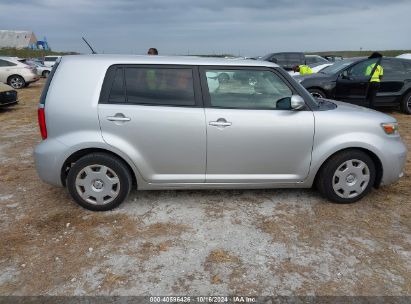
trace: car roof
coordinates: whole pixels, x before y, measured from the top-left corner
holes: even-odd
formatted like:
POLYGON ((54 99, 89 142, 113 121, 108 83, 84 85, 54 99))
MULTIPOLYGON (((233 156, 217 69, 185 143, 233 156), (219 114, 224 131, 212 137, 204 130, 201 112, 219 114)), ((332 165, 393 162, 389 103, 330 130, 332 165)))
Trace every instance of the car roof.
POLYGON ((208 57, 188 56, 172 56, 126 55, 118 55, 95 54, 91 55, 71 55, 62 57, 62 62, 75 61, 84 61, 88 62, 93 61, 98 61, 107 64, 161 64, 168 65, 166 64, 181 65, 188 65, 231 66, 241 66, 264 67, 279 67, 278 65, 270 62, 248 59, 232 59, 208 57))
POLYGON ((20 60, 20 59, 19 57, 11 56, 0 56, 0 59, 5 60, 20 60))

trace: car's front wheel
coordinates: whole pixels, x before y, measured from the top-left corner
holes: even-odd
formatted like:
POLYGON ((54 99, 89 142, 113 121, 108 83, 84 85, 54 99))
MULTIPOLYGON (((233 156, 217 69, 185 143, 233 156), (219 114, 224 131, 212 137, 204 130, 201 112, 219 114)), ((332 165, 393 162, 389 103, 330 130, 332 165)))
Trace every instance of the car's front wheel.
POLYGON ((42 76, 46 78, 49 76, 50 72, 51 71, 46 70, 42 72, 42 76))
POLYGON ((24 78, 18 75, 13 75, 9 77, 7 83, 12 87, 15 89, 20 89, 26 86, 26 82, 25 82, 24 78))
POLYGON ((404 96, 401 102, 401 107, 402 111, 406 114, 411 115, 411 92, 404 96))
POLYGON ((122 203, 128 195, 132 186, 132 179, 128 168, 120 159, 104 153, 94 153, 85 156, 76 161, 68 173, 67 182, 67 186, 70 194, 75 201, 82 206, 87 209, 95 211, 104 211, 113 209, 122 203))
POLYGON ((359 200, 369 193, 375 181, 376 171, 374 161, 365 153, 358 150, 347 150, 336 154, 326 161, 326 162, 320 169, 316 182, 317 188, 325 197, 334 202, 339 203, 352 203, 359 200))

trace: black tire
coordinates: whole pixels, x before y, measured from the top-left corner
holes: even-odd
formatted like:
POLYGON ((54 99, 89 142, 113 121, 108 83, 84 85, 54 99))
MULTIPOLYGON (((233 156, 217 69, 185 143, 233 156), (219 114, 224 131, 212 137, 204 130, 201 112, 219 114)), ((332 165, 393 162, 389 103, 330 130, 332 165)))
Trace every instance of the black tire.
MULTIPOLYGON (((67 177, 67 187, 70 194, 77 203, 88 210, 97 211, 105 211, 113 209, 120 205, 127 197, 132 187, 132 179, 131 174, 126 164, 118 158, 104 153, 93 153, 82 157, 77 161, 75 163, 70 170, 67 177), (104 166, 113 172, 118 178, 117 188, 118 186, 119 188, 117 196, 110 202, 102 204, 97 204, 86 200, 80 195, 79 191, 82 191, 81 186, 76 185, 76 178, 81 177, 80 173, 89 166, 95 166, 104 166)), ((90 181, 88 190, 96 189, 92 183, 92 181, 90 181)), ((93 196, 91 196, 87 199, 92 200, 93 196)), ((111 187, 110 191, 113 191, 113 184, 111 187)), ((101 192, 104 187, 102 186, 101 192)), ((109 186, 105 185, 103 186, 107 187, 109 186)), ((96 192, 92 192, 94 193, 99 194, 96 192)), ((99 173, 99 171, 95 171, 99 173)), ((85 183, 86 179, 84 179, 85 183)))
MULTIPOLYGON (((375 182, 376 172, 375 165, 372 159, 364 152, 357 150, 345 150, 332 156, 323 164, 318 173, 316 181, 316 186, 322 195, 332 202, 346 204, 355 202, 361 199, 369 193, 375 182), (349 192, 349 195, 357 195, 353 197, 340 197, 344 193, 337 194, 337 191, 333 189, 333 184, 339 180, 339 178, 334 176, 339 168, 346 162, 351 160, 355 160, 353 164, 359 161, 365 163, 368 169, 364 168, 361 172, 368 172, 369 178, 368 183, 362 192, 356 194, 349 192)), ((348 176, 342 181, 348 186, 348 176)), ((355 180, 352 187, 358 183, 363 182, 355 180)), ((340 170, 337 172, 344 172, 340 170)), ((355 170, 361 170, 360 168, 355 170)), ((337 190, 345 192, 343 190, 337 190)))
POLYGON ((401 108, 402 112, 406 114, 411 115, 411 92, 410 92, 404 96, 401 102, 401 108))
POLYGON ((26 86, 26 82, 25 82, 24 78, 18 75, 13 75, 7 78, 7 84, 14 88, 15 89, 20 89, 26 86))
POLYGON ((312 96, 316 97, 317 98, 323 98, 323 99, 327 98, 325 92, 319 89, 311 88, 308 89, 308 90, 312 96))
POLYGON ((46 70, 42 72, 42 76, 46 78, 49 76, 50 72, 51 71, 46 70))

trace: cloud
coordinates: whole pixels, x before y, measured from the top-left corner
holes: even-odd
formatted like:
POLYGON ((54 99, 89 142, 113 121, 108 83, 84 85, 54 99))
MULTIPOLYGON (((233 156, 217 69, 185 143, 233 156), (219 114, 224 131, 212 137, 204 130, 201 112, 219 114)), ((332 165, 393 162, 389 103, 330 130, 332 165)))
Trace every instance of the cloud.
POLYGON ((240 0, 210 0, 206 1, 168 0, 135 1, 131 0, 72 0, 68 1, 44 0, 16 0, 12 2, 0 0, 0 27, 4 29, 25 29, 32 30, 40 37, 46 36, 54 49, 89 52, 80 39, 84 34, 92 43, 96 49, 102 52, 137 53, 144 53, 148 47, 156 47, 164 54, 209 53, 229 53, 247 55, 259 55, 275 51, 298 51, 350 49, 380 49, 411 48, 411 41, 407 38, 411 29, 409 21, 410 1, 400 0, 352 0, 342 1, 320 0, 293 1, 277 0, 246 1, 240 0))

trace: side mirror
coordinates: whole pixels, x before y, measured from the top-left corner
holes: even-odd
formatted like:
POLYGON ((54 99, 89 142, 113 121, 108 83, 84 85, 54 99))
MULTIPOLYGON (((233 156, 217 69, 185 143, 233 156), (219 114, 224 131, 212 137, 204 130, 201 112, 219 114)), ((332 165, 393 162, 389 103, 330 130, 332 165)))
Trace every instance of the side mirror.
POLYGON ((304 108, 305 106, 305 102, 303 98, 301 96, 297 95, 292 95, 291 98, 291 109, 295 110, 299 110, 304 108))
POLYGON ((346 70, 344 71, 340 74, 340 77, 343 79, 350 79, 349 74, 348 76, 348 71, 346 70))
POLYGON ((277 65, 278 61, 274 56, 272 59, 271 57, 271 62, 276 63, 277 65))

